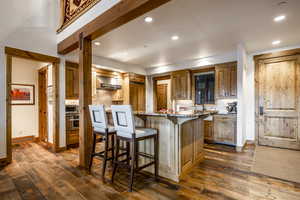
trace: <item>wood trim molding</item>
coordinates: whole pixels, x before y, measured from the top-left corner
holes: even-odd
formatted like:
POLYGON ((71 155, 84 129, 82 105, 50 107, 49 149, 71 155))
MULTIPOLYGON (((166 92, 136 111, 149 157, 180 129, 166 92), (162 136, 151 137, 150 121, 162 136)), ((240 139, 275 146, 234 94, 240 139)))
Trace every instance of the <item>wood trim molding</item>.
POLYGON ((26 59, 30 59, 38 61, 47 62, 56 63, 60 62, 60 59, 56 57, 46 55, 38 53, 22 50, 10 47, 5 47, 5 54, 12 56, 26 59))
POLYGON ((153 80, 157 81, 160 80, 166 80, 171 79, 171 75, 167 75, 163 76, 153 77, 153 80))
POLYGON ((78 48, 79 47, 79 43, 78 39, 81 33, 83 38, 90 38, 91 40, 95 39, 124 24, 152 10, 172 0, 123 0, 117 4, 107 11, 90 22, 67 38, 62 41, 58 44, 58 48, 57 50, 59 54, 66 54, 78 48))
POLYGON ((53 84, 55 92, 54 96, 55 100, 54 122, 55 126, 54 141, 55 144, 52 151, 56 152, 59 148, 59 104, 59 64, 60 60, 59 58, 46 55, 33 52, 26 51, 14 48, 9 47, 5 47, 6 61, 6 91, 8 95, 6 95, 6 135, 7 155, 6 159, 7 163, 11 163, 12 159, 12 125, 11 121, 12 117, 11 112, 11 94, 10 96, 12 77, 12 57, 16 57, 33 60, 43 62, 49 62, 53 64, 53 84))
POLYGON ((32 141, 34 142, 38 140, 38 137, 32 136, 24 136, 22 137, 12 138, 12 144, 17 144, 19 143, 32 141))
POLYGON ((207 72, 215 71, 215 66, 211 66, 207 68, 196 69, 192 70, 192 74, 198 73, 202 73, 207 72))
POLYGON ((259 60, 267 59, 272 58, 276 58, 285 56, 289 56, 296 55, 300 54, 300 48, 296 48, 298 49, 287 50, 278 52, 263 54, 254 56, 254 60, 257 62, 259 60))

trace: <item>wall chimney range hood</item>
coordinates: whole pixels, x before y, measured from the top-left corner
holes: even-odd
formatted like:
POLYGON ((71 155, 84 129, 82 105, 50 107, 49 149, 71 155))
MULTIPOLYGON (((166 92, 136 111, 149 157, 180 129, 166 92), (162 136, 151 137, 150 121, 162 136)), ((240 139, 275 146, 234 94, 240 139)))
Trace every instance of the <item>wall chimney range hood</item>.
POLYGON ((97 76, 97 90, 117 90, 122 88, 121 85, 121 79, 117 78, 115 78, 103 76, 99 75, 101 76, 97 76))

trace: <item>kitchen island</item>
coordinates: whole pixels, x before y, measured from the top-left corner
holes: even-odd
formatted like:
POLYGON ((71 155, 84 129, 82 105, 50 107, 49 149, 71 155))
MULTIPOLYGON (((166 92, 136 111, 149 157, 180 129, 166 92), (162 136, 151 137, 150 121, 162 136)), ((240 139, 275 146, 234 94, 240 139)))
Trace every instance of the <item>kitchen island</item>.
MULTIPOLYGON (((149 128, 156 128, 159 132, 159 176, 178 182, 185 173, 196 164, 204 160, 204 155, 203 147, 204 141, 204 130, 203 119, 213 113, 209 112, 189 112, 172 113, 153 113, 137 112, 135 113, 136 123, 137 126, 143 126, 149 128)), ((146 153, 153 154, 153 140, 147 140, 139 142, 139 151, 146 153)), ((147 158, 139 158, 139 163, 144 164, 148 162, 147 158)), ((146 168, 147 171, 153 172, 153 168, 146 168)))

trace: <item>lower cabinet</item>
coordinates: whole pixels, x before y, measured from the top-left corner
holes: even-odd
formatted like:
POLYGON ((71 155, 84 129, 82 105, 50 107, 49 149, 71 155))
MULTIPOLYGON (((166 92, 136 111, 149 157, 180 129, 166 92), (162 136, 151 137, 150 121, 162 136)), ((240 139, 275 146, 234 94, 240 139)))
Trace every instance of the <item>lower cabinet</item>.
POLYGON ((232 145, 236 145, 236 136, 237 122, 237 118, 236 114, 230 114, 226 115, 215 115, 214 117, 213 134, 214 142, 222 143, 232 145))
POLYGON ((68 130, 66 136, 67 136, 66 139, 67 146, 74 145, 78 145, 79 143, 79 130, 68 130))
POLYGON ((213 121, 204 121, 204 137, 206 142, 213 143, 219 143, 231 145, 236 145, 236 139, 237 119, 236 114, 230 114, 226 115, 214 115, 213 117, 213 121))
POLYGON ((204 120, 204 137, 206 141, 213 141, 214 139, 213 124, 214 124, 213 121, 210 121, 204 120))

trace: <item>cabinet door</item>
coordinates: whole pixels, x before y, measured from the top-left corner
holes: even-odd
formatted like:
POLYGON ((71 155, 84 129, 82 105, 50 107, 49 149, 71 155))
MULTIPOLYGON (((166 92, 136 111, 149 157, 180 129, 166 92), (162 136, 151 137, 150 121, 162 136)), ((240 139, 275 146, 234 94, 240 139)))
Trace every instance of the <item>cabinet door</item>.
POLYGON ((236 67, 231 67, 229 71, 230 75, 229 78, 230 76, 230 86, 229 95, 232 97, 236 97, 237 95, 237 71, 236 67))
POLYGON ((78 69, 71 67, 66 67, 66 98, 69 99, 74 99, 79 97, 79 78, 78 69))
POLYGON ((228 70, 225 68, 219 68, 221 69, 216 69, 216 90, 215 88, 216 93, 216 97, 219 98, 225 98, 229 95, 227 95, 229 85, 228 78, 228 70))
POLYGON ((182 70, 184 71, 176 71, 171 73, 171 77, 172 83, 171 88, 172 86, 172 99, 175 100, 187 100, 191 99, 191 82, 190 71, 186 70, 182 70))
POLYGON ((219 66, 216 66, 216 85, 215 83, 216 89, 215 87, 216 98, 220 99, 227 98, 233 98, 237 96, 237 74, 236 63, 230 63, 228 64, 223 64, 219 66))
POLYGON ((134 111, 145 111, 145 86, 144 84, 134 83, 130 83, 130 104, 131 104, 134 111))
POLYGON ((213 122, 211 121, 204 121, 204 136, 206 140, 212 141, 214 139, 213 128, 213 122))
POLYGON ((236 143, 236 117, 218 116, 214 116, 214 141, 217 142, 235 145, 236 143))
POLYGON ((182 126, 181 133, 181 167, 183 171, 188 168, 193 164, 194 154, 194 132, 192 124, 192 122, 188 123, 184 123, 182 126))

